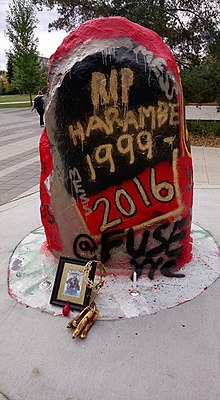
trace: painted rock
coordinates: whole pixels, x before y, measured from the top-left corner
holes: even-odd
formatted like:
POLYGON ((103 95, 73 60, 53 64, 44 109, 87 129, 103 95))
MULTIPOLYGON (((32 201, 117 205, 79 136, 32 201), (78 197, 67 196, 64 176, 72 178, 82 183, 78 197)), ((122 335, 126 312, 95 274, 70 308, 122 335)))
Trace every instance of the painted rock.
POLYGON ((188 136, 185 125, 183 97, 179 72, 172 53, 156 33, 119 16, 90 20, 68 35, 50 60, 49 83, 49 100, 45 116, 46 124, 40 143, 40 152, 42 168, 40 180, 41 215, 46 235, 48 248, 56 255, 88 260, 96 258, 106 263, 107 271, 122 274, 130 274, 135 267, 138 274, 147 275, 152 279, 158 271, 167 276, 172 276, 191 259, 191 249, 192 165, 188 136))

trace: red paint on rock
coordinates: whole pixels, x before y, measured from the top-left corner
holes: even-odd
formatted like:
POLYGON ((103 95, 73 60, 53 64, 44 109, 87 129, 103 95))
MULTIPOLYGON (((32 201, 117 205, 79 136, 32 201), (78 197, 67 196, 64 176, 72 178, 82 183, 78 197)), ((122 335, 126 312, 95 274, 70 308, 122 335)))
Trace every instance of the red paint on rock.
MULTIPOLYGON (((111 207, 108 217, 109 221, 121 220, 120 229, 127 229, 131 227, 137 227, 140 225, 145 225, 155 218, 161 215, 168 214, 178 209, 178 205, 176 197, 168 203, 162 203, 156 200, 150 189, 148 193, 146 193, 152 205, 147 206, 143 201, 136 185, 131 179, 120 183, 120 189, 124 189, 128 195, 132 195, 133 200, 136 207, 136 212, 132 218, 128 218, 122 215, 116 207, 111 207)), ((99 211, 104 207, 104 204, 100 205, 99 208, 88 216, 85 213, 82 202, 78 200, 77 205, 92 235, 96 236, 101 234, 100 228, 102 219, 102 212, 99 211)), ((157 182, 164 180, 164 170, 166 170, 166 180, 173 184, 174 180, 172 166, 167 162, 161 162, 157 167, 157 182)), ((114 204, 116 191, 119 186, 113 186, 101 192, 103 197, 108 199, 110 204, 114 204)), ((150 168, 147 168, 137 176, 139 181, 146 192, 146 182, 150 183, 150 168)), ((100 197, 100 193, 95 194, 97 195, 90 196, 88 206, 92 209, 94 202, 100 197)), ((122 202, 122 205, 125 209, 129 207, 128 203, 124 198, 124 205, 122 202)), ((117 230, 117 224, 113 227, 117 230)), ((123 200, 123 195, 122 197, 121 203, 123 200)), ((163 216, 161 219, 165 219, 163 216)))
POLYGON ((62 251, 62 244, 59 232, 58 226, 54 218, 53 213, 51 206, 51 202, 49 190, 46 187, 46 180, 51 176, 53 169, 53 161, 48 137, 46 128, 45 127, 41 136, 39 148, 40 154, 41 165, 40 184, 40 193, 41 207, 40 205, 41 218, 45 231, 47 239, 47 245, 49 250, 62 251))
POLYGON ((138 24, 134 23, 123 17, 110 17, 106 18, 100 18, 91 20, 84 23, 68 35, 63 41, 54 54, 50 57, 50 72, 52 72, 55 65, 65 58, 74 48, 88 40, 95 40, 125 37, 130 38, 140 45, 142 45, 153 52, 154 56, 159 57, 162 55, 167 62, 168 68, 175 73, 180 81, 176 63, 172 53, 168 47, 164 43, 161 37, 155 32, 138 24))

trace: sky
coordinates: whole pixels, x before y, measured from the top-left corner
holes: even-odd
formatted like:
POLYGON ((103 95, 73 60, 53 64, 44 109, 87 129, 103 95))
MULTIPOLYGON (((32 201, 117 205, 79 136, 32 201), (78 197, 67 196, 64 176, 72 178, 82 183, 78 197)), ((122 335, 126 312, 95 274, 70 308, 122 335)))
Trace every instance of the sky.
MULTIPOLYGON (((67 34, 66 32, 61 30, 57 31, 48 32, 48 24, 57 18, 58 14, 54 11, 50 11, 45 8, 42 12, 38 12, 37 16, 39 21, 37 28, 35 31, 35 37, 39 38, 38 50, 41 56, 49 58, 55 51, 62 41, 67 34)), ((7 61, 5 53, 6 50, 9 50, 10 46, 10 43, 4 33, 6 26, 5 20, 6 18, 6 11, 8 11, 9 7, 10 0, 0 0, 0 70, 6 70, 6 65, 7 61)))

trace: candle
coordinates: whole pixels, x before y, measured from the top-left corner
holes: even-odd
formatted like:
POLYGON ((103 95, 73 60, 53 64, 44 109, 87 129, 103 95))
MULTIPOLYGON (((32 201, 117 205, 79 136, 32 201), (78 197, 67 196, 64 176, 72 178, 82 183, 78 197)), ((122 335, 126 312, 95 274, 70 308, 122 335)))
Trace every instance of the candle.
POLYGON ((133 281, 132 290, 130 292, 131 295, 136 297, 137 296, 140 294, 138 290, 137 289, 137 274, 135 270, 133 273, 133 281))
POLYGON ((134 271, 133 274, 133 289, 136 289, 137 275, 136 271, 134 271))

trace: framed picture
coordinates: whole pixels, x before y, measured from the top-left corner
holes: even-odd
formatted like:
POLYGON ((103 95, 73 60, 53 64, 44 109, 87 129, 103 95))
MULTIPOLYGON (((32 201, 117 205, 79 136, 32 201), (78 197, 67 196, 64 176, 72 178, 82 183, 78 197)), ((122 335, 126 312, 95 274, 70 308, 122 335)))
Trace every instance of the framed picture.
MULTIPOLYGON (((70 309, 75 310, 81 310, 89 304, 91 295, 91 288, 88 288, 84 280, 84 268, 88 261, 77 260, 63 257, 60 257, 57 272, 55 279, 50 302, 52 304, 60 306, 64 306, 68 300, 69 301, 70 309)), ((94 281, 96 266, 96 262, 91 262, 91 269, 88 278, 93 281, 94 281)))

